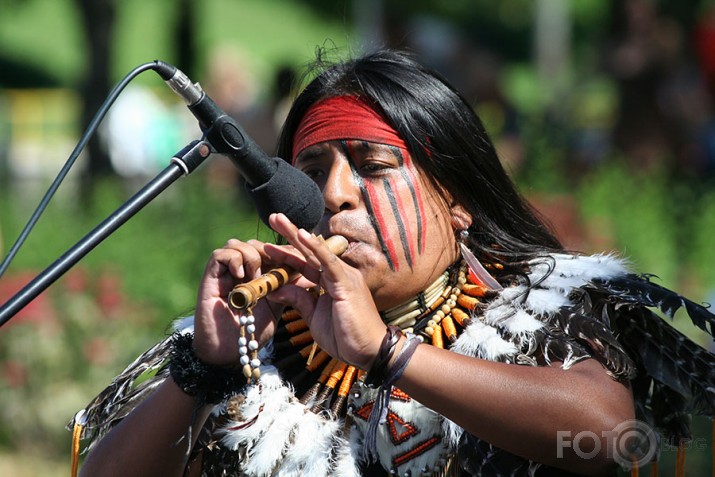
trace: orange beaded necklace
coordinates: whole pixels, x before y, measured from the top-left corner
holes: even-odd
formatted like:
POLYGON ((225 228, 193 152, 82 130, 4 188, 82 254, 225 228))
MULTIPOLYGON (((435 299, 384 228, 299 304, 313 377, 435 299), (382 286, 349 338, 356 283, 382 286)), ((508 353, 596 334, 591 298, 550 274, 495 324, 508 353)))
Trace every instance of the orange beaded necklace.
MULTIPOLYGON (((283 313, 274 341, 275 359, 273 364, 293 385, 302 403, 308 405, 314 413, 329 410, 333 417, 344 416, 349 391, 355 381, 363 378, 365 372, 329 356, 315 344, 306 323, 295 309, 288 309, 283 313)), ((467 272, 467 266, 462 262, 450 268, 415 298, 394 308, 380 313, 386 325, 399 326, 403 331, 418 334, 424 341, 445 349, 445 336, 450 344, 455 341, 473 317, 481 313, 486 306, 485 301, 497 294, 467 272)))

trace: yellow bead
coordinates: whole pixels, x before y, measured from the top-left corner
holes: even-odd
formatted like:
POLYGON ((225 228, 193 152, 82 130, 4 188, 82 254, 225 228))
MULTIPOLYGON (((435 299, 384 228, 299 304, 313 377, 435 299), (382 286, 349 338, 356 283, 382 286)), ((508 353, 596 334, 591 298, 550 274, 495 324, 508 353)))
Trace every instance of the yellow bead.
POLYGON ((439 310, 437 310, 434 315, 440 318, 440 319, 444 318, 445 314, 441 309, 439 310))
POLYGON ((441 310, 445 315, 450 313, 452 307, 451 307, 446 304, 444 304, 443 306, 442 304, 441 310))
POLYGON ((435 328, 437 326, 437 322, 434 320, 429 320, 427 324, 428 327, 435 328))
POLYGON ((251 364, 247 364, 243 366, 242 371, 245 378, 250 379, 252 375, 252 369, 250 365, 251 364))
POLYGON ((431 337, 434 332, 434 328, 429 326, 427 326, 424 331, 431 337))
POLYGON ((254 368, 252 371, 252 378, 256 380, 257 380, 260 378, 261 374, 260 369, 258 368, 254 368))

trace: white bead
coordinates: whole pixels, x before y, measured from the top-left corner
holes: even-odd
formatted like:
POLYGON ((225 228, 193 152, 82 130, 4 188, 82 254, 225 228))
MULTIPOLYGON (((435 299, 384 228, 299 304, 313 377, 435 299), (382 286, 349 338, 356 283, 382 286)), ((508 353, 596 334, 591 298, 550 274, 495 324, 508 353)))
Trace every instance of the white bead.
POLYGON ((255 340, 250 340, 248 344, 248 348, 251 350, 257 350, 259 346, 257 341, 255 340))
POLYGON ((248 351, 248 348, 246 346, 243 346, 239 347, 239 353, 242 355, 247 355, 248 351))
POLYGON ((256 323, 255 322, 255 317, 253 315, 249 315, 247 318, 247 322, 250 324, 256 323))
POLYGON ((246 316, 242 315, 239 318, 239 320, 240 324, 245 326, 248 322, 248 320, 246 316))
POLYGON ((255 358, 250 361, 250 364, 252 368, 256 368, 260 367, 261 363, 261 362, 259 359, 255 358))
POLYGON ((248 333, 255 333, 256 327, 255 329, 255 325, 251 324, 250 324, 246 326, 246 329, 248 333))
POLYGON ((250 363, 250 358, 246 355, 242 355, 240 358, 240 363, 243 367, 244 366, 250 363))
POLYGON ((247 338, 245 337, 239 337, 239 345, 242 346, 246 346, 247 344, 247 338))

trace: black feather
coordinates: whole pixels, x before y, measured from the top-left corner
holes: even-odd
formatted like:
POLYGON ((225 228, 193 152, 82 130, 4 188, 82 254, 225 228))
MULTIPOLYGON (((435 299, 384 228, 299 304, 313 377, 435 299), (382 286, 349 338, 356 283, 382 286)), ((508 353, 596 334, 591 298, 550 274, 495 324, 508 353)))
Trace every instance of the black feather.
POLYGON ((663 430, 665 434, 669 437, 670 443, 676 446, 683 440, 688 441, 692 438, 690 430, 691 415, 687 410, 687 401, 683 396, 664 385, 656 382, 653 386, 651 402, 652 414, 654 419, 652 424, 657 428, 663 430))
MULTIPOLYGON (((81 438, 90 438, 95 443, 139 404, 168 376, 168 370, 165 366, 171 351, 171 337, 169 336, 149 349, 136 359, 128 366, 103 390, 84 408, 84 427, 81 438), (137 383, 138 378, 142 378, 141 382, 137 383)), ((76 415, 67 426, 70 431, 75 424, 76 415)))
POLYGON ((590 350, 590 355, 602 363, 612 376, 618 379, 632 379, 635 375, 636 370, 635 365, 614 335, 610 327, 610 316, 593 309, 593 305, 587 295, 583 293, 578 297, 574 291, 571 298, 575 305, 563 310, 554 317, 560 329, 590 350))
POLYGON ((497 477, 525 477, 529 476, 530 461, 500 449, 464 431, 461 437, 457 453, 457 457, 461 470, 469 475, 480 476, 485 475, 497 477))
POLYGON ((715 356, 674 328, 663 318, 652 310, 658 310, 672 319, 678 310, 684 309, 695 326, 711 334, 715 324, 715 316, 703 306, 651 281, 650 276, 640 276, 631 274, 604 280, 596 280, 582 288, 589 297, 584 302, 591 308, 590 313, 600 315, 602 322, 607 322, 626 352, 634 361, 639 373, 631 382, 638 416, 658 429, 674 442, 689 438, 690 415, 695 414, 712 417, 715 411, 715 356))
POLYGON ((652 275, 642 275, 628 274, 605 280, 594 280, 592 284, 593 288, 616 297, 620 302, 660 309, 668 317, 673 318, 675 314, 680 308, 684 308, 694 325, 715 337, 715 316, 704 306, 694 302, 673 291, 651 281, 652 275))

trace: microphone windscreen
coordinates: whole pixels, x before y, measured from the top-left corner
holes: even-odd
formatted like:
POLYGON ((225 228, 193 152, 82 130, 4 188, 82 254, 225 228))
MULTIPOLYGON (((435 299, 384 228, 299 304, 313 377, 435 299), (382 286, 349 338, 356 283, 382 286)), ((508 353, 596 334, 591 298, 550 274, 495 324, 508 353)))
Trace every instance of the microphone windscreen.
POLYGON ((325 206, 322 194, 316 183, 306 175, 280 158, 270 158, 278 164, 275 173, 267 182, 253 189, 248 186, 248 192, 262 221, 268 225, 268 217, 273 213, 283 213, 297 226, 310 232, 319 222, 323 214, 325 206))

